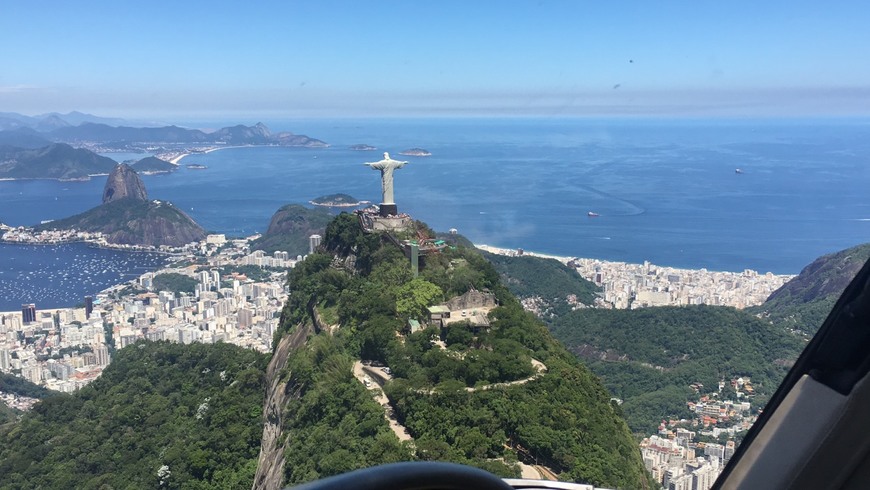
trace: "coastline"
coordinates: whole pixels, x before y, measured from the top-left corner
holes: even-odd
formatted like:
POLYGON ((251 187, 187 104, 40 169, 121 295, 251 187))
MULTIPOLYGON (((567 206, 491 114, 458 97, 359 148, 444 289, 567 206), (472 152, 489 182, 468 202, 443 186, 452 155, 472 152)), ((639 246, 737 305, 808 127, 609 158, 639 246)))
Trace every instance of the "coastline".
MULTIPOLYGON (((491 253, 499 255, 514 256, 518 256, 517 250, 492 246, 485 244, 478 244, 474 243, 473 246, 478 249, 491 253)), ((539 253, 523 249, 523 255, 556 260, 565 265, 570 261, 579 258, 577 257, 570 257, 539 253)), ((595 261, 599 259, 591 259, 595 261)))
POLYGON ((310 200, 309 203, 316 206, 325 207, 335 207, 339 208, 350 207, 357 207, 365 205, 371 204, 371 201, 359 201, 355 203, 318 203, 310 200))
POLYGON ((178 255, 184 253, 180 251, 168 251, 145 246, 118 244, 114 244, 106 242, 102 242, 85 239, 49 241, 11 241, 0 238, 0 245, 46 246, 59 245, 64 245, 78 243, 82 243, 87 244, 90 248, 141 253, 150 253, 166 255, 178 255))
MULTIPOLYGON (((637 263, 607 260, 589 257, 563 256, 541 253, 523 249, 522 256, 529 256, 548 259, 554 259, 565 265, 572 261, 595 261, 603 264, 626 265, 635 265, 639 266, 644 264, 637 263)), ((718 273, 739 274, 749 271, 760 275, 769 274, 780 277, 793 277, 798 274, 774 274, 769 272, 763 273, 751 269, 747 269, 740 271, 716 270, 712 270, 704 268, 694 268, 676 267, 659 264, 650 264, 659 267, 677 270, 694 271, 706 270, 711 273, 718 273)), ((476 248, 494 254, 514 257, 519 256, 516 249, 511 249, 492 246, 485 244, 472 244, 476 248)))
POLYGON ((62 182, 82 182, 91 180, 94 177, 108 176, 108 173, 98 173, 96 174, 88 174, 87 176, 81 177, 64 178, 56 177, 33 177, 13 178, 3 177, 5 178, 0 178, 0 182, 11 181, 43 180, 52 180, 62 182))
POLYGON ((225 146, 207 147, 199 151, 189 151, 183 152, 167 160, 168 162, 178 166, 183 158, 193 154, 207 154, 215 151, 234 148, 270 147, 278 145, 235 145, 231 146, 225 146))

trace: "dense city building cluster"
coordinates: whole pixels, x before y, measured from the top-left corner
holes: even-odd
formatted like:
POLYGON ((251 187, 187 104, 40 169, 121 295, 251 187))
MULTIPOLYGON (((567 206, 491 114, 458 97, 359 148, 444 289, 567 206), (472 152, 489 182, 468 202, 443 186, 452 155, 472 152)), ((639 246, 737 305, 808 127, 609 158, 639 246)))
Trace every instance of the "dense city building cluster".
POLYGON ((227 241, 222 235, 211 235, 204 241, 188 248, 188 253, 174 266, 144 274, 134 281, 109 288, 94 297, 84 297, 85 307, 41 310, 34 304, 24 304, 20 312, 0 313, 0 371, 16 374, 32 382, 57 391, 72 392, 94 380, 110 362, 112 352, 142 339, 183 343, 200 342, 204 343, 227 342, 263 352, 271 351, 273 334, 278 327, 280 312, 286 300, 286 270, 303 257, 291 259, 286 252, 276 252, 270 256, 261 251, 249 252, 249 239, 227 241), (196 283, 192 291, 161 290, 154 281, 162 275, 188 278, 196 283), (233 269, 253 265, 259 276, 255 280, 233 269))
POLYGON ((52 245, 79 242, 86 242, 98 247, 123 250, 146 251, 168 253, 181 253, 188 252, 198 247, 198 243, 191 243, 181 247, 174 247, 163 245, 155 247, 126 244, 110 243, 101 232, 90 232, 75 230, 43 230, 39 231, 28 227, 13 227, 0 223, 0 242, 19 244, 52 245))
POLYGON ((655 306, 712 305, 742 308, 761 304, 776 290, 795 276, 789 275, 776 275, 769 272, 764 274, 748 269, 741 272, 731 272, 683 269, 657 266, 647 262, 636 264, 603 261, 594 259, 572 259, 566 263, 577 270, 580 275, 603 288, 603 297, 598 300, 598 306, 625 309, 655 306))
POLYGON ((72 392, 94 380, 111 361, 104 320, 98 315, 87 316, 85 308, 75 308, 39 311, 32 305, 23 305, 22 312, 0 313, 0 371, 16 374, 32 382, 57 391, 72 392))
POLYGON ((481 245, 475 245, 480 249, 493 253, 510 256, 520 256, 524 255, 555 259, 573 268, 584 278, 601 287, 603 291, 595 301, 594 307, 605 308, 628 309, 657 306, 711 305, 736 307, 740 309, 761 304, 776 290, 794 277, 793 275, 778 275, 768 272, 763 274, 748 269, 741 272, 709 271, 704 268, 696 270, 657 266, 646 261, 642 264, 615 262, 586 258, 572 258, 533 253, 519 249, 515 250, 481 245))
POLYGON ((697 400, 686 403, 693 416, 690 421, 686 419, 663 421, 656 434, 642 440, 640 445, 644 464, 654 478, 669 490, 708 490, 734 454, 736 447, 734 437, 748 430, 758 417, 752 413, 749 399, 754 395, 750 378, 738 377, 727 382, 720 380, 717 392, 701 394, 704 387, 697 383, 690 385, 698 395, 697 400), (723 399, 726 394, 735 396, 739 401, 723 399))
POLYGON ((666 437, 654 435, 641 441, 641 451, 645 467, 649 470, 653 478, 668 490, 706 490, 710 489, 726 463, 734 453, 735 446, 733 440, 723 445, 712 443, 698 443, 694 441, 696 433, 682 428, 666 437))

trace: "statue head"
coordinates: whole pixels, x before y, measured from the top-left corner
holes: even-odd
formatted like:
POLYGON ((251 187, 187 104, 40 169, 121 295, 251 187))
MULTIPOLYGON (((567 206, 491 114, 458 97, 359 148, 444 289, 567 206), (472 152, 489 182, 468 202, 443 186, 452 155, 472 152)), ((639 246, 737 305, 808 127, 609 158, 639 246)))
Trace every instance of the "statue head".
POLYGON ((388 152, 384 152, 384 159, 386 160, 390 160, 390 157, 388 152))

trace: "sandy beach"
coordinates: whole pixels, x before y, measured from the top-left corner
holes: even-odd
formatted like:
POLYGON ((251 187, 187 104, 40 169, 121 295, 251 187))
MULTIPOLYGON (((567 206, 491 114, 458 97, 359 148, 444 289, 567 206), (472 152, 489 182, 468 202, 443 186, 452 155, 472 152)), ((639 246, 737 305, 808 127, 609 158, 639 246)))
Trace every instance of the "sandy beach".
MULTIPOLYGON (((475 247, 490 253, 511 256, 518 256, 517 250, 490 246, 485 244, 474 244, 475 247)), ((523 255, 556 260, 564 264, 577 257, 568 257, 546 254, 538 253, 523 249, 523 255)))
POLYGON ((173 156, 168 159, 169 163, 179 165, 181 160, 186 157, 194 153, 205 154, 220 150, 234 148, 244 148, 258 146, 265 146, 263 145, 237 145, 235 146, 224 146, 210 147, 195 151, 183 152, 173 156))

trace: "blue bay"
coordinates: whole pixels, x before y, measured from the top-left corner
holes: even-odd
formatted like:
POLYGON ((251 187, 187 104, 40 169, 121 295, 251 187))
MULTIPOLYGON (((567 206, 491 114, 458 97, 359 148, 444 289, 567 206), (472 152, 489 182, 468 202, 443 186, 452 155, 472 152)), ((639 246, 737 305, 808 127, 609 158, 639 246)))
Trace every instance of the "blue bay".
MULTIPOLYGON (((283 204, 307 201, 320 195, 343 192, 378 203, 380 197, 379 176, 361 163, 380 160, 383 150, 412 163, 395 173, 396 199, 400 209, 440 230, 455 228, 475 242, 561 255, 639 262, 646 260, 668 266, 740 271, 747 268, 778 273, 796 273, 817 256, 867 241, 870 236, 870 140, 867 120, 708 120, 470 119, 341 120, 265 121, 275 130, 288 129, 327 141, 332 146, 324 149, 261 147, 228 149, 185 157, 175 174, 142 176, 151 197, 171 200, 209 230, 238 236, 264 231, 272 214, 283 204), (418 146, 433 152, 431 157, 399 157, 398 151, 418 146), (348 146, 360 143, 374 145, 378 151, 352 151, 348 146), (206 164, 204 171, 185 168, 187 164, 206 164)), ((26 181, 0 183, 0 221, 14 225, 28 225, 77 213, 99 204, 104 178, 84 182, 26 181)))

